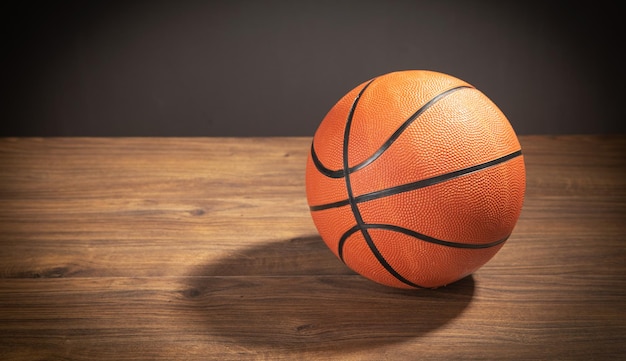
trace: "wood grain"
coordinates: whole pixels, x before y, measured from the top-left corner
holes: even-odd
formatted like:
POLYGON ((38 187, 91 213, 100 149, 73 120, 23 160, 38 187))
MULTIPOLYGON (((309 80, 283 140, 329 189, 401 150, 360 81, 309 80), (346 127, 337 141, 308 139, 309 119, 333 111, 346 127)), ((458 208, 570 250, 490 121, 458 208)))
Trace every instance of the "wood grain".
POLYGON ((0 360, 243 360, 247 359, 368 360, 446 360, 453 359, 526 360, 562 360, 621 359, 626 352, 626 136, 520 136, 528 173, 527 196, 519 223, 506 245, 488 264, 466 279, 438 290, 395 290, 369 282, 345 267, 323 244, 310 220, 304 192, 304 164, 311 140, 306 138, 0 138, 0 360))

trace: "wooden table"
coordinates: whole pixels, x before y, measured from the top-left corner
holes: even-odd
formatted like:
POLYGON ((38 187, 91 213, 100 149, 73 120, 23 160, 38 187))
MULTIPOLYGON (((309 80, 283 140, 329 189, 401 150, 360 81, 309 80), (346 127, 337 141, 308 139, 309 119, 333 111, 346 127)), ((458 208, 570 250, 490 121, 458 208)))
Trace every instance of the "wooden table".
POLYGON ((613 360, 626 358, 626 136, 522 136, 521 141, 527 165, 527 196, 520 221, 506 245, 489 263, 468 278, 438 290, 397 290, 374 284, 351 271, 323 245, 310 218, 304 191, 304 166, 311 138, 92 138, 0 139, 0 360, 281 360, 444 360, 477 359, 502 360, 613 360))

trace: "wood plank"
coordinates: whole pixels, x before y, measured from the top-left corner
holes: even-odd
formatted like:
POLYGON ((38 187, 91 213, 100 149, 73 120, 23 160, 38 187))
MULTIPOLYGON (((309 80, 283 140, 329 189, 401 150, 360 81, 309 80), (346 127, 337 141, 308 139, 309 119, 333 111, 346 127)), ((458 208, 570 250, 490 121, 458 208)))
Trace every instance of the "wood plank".
POLYGON ((6 360, 30 349, 30 359, 50 359, 71 355, 73 360, 104 359, 178 359, 184 349, 184 359, 206 359, 216 355, 215 359, 239 359, 260 354, 277 359, 317 355, 337 359, 355 354, 364 356, 381 348, 391 351, 388 356, 407 355, 401 346, 409 346, 424 359, 453 358, 471 349, 471 358, 548 359, 587 356, 612 360, 621 356, 616 344, 623 340, 625 311, 620 302, 625 298, 626 282, 595 277, 596 282, 588 283, 589 279, 525 277, 514 283, 495 277, 470 277, 445 288, 418 292, 395 290, 376 285, 357 276, 304 276, 264 277, 254 276, 163 278, 109 278, 2 280, 2 321, 0 325, 1 349, 6 360))
POLYGON ((626 193, 625 179, 626 173, 626 140, 623 136, 615 135, 590 136, 585 135, 571 135, 567 136, 524 136, 519 138, 527 165, 527 197, 532 199, 537 196, 548 196, 552 197, 565 196, 577 196, 592 200, 594 196, 617 198, 623 203, 626 193))
POLYGON ((473 276, 438 290, 402 291, 379 286, 355 274, 333 256, 320 239, 310 219, 304 192, 304 166, 311 138, 48 138, 0 139, 0 360, 148 360, 336 359, 347 360, 416 359, 538 359, 619 359, 626 351, 626 182, 626 136, 520 136, 528 171, 527 195, 519 224, 503 249, 473 276))
MULTIPOLYGON (((226 256, 239 248, 266 241, 285 241, 317 234, 309 216, 304 193, 304 161, 310 140, 287 138, 272 141, 267 139, 206 139, 80 138, 62 139, 4 139, 0 148, 0 227, 3 244, 12 244, 0 256, 4 277, 36 275, 77 276, 113 276, 180 275, 184 273, 183 265, 226 256), (268 223, 276 224, 279 219, 281 227, 267 227, 268 223), (34 262, 23 262, 24 256, 34 262)), ((313 263, 319 258, 309 258, 313 263)))
POLYGON ((305 157, 309 149, 310 139, 284 137, 279 139, 263 138, 34 138, 2 139, 0 146, 0 167, 3 171, 0 180, 1 199, 63 199, 80 197, 85 200, 104 201, 108 198, 125 198, 155 200, 174 199, 192 200, 197 198, 238 197, 253 199, 258 196, 265 197, 303 194, 303 177, 305 157))

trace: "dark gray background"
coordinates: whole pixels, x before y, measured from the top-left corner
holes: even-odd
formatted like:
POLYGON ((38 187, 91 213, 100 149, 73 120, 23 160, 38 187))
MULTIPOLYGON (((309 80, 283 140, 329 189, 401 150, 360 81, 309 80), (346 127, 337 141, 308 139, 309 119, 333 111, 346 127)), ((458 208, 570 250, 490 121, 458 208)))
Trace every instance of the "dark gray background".
POLYGON ((4 52, 1 62, 1 136, 311 136, 328 109, 346 92, 365 80, 394 70, 423 69, 441 71, 463 79, 483 91, 505 112, 518 134, 562 133, 624 133, 623 115, 624 56, 618 51, 624 44, 620 13, 616 2, 409 1, 232 1, 98 1, 3 2, 2 9, 2 37, 4 52))

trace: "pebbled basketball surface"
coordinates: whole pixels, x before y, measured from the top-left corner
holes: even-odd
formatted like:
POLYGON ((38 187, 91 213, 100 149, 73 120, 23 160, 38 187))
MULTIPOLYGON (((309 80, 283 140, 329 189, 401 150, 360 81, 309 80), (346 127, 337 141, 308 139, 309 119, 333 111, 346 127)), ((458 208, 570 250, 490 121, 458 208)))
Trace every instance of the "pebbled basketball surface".
POLYGON ((496 254, 511 234, 521 211, 525 188, 525 167, 517 136, 505 116, 489 98, 466 82, 446 74, 420 70, 410 70, 385 74, 359 85, 340 99, 321 122, 314 136, 306 167, 306 193, 313 220, 324 242, 346 265, 361 275, 381 284, 402 288, 434 288, 454 282, 476 271, 496 254))

